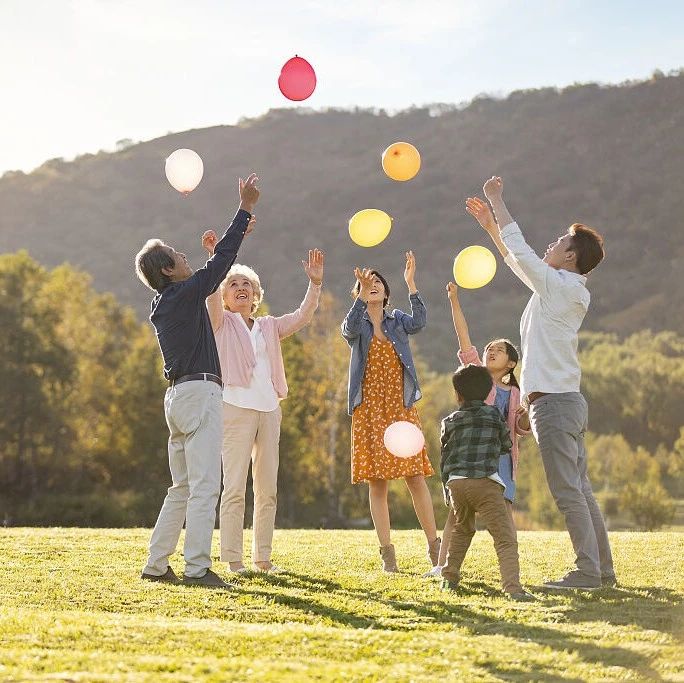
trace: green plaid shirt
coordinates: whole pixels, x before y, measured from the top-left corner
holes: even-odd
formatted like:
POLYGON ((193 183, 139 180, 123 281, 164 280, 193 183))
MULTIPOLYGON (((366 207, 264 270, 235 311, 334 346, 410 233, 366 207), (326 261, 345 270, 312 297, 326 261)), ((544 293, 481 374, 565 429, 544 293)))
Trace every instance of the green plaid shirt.
POLYGON ((511 451, 512 445, 509 429, 496 406, 487 405, 484 401, 467 401, 456 411, 442 420, 441 427, 441 472, 442 480, 445 484, 452 474, 469 478, 485 478, 498 471, 499 454, 511 451))

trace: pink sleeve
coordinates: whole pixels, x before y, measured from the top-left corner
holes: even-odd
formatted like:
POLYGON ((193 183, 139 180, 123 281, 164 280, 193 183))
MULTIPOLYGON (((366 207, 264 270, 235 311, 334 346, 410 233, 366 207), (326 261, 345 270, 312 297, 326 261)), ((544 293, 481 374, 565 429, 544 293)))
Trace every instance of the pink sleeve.
POLYGON ((311 322, 315 311, 318 307, 322 285, 315 285, 309 282, 306 294, 298 309, 292 312, 275 318, 276 326, 279 338, 283 339, 295 333, 311 322))
POLYGON ((460 362, 464 365, 471 364, 481 366, 482 364, 477 350, 475 346, 471 346, 470 348, 464 351, 460 349, 459 350, 457 355, 460 362))

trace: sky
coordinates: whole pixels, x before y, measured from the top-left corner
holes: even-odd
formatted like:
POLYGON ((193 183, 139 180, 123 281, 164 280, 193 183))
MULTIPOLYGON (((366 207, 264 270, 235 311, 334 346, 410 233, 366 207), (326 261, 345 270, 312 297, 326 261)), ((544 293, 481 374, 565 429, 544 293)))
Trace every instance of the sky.
POLYGON ((319 85, 304 105, 317 109, 329 107, 375 107, 394 111, 414 105, 467 102, 478 94, 505 95, 513 90, 589 82, 612 83, 648 78, 656 68, 666 72, 684 67, 684 3, 673 0, 636 1, 590 0, 241 0, 0 0, 0 174, 9 170, 30 171, 47 159, 115 149, 118 139, 146 140, 189 129, 236 123, 240 118, 259 116, 270 109, 295 105, 284 98, 276 85, 282 64, 296 54, 306 58, 316 70, 319 85))

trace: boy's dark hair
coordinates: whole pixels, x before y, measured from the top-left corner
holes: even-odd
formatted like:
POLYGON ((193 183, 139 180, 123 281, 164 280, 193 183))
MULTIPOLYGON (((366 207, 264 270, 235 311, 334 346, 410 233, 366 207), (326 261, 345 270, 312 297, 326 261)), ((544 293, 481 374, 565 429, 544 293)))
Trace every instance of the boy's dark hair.
MULTIPOLYGON (((390 288, 388 283, 384 277, 376 270, 372 268, 371 274, 375 276, 383 283, 385 291, 385 296, 383 302, 383 308, 387 306, 390 296, 390 288)), ((360 284, 357 279, 351 291, 351 297, 356 298, 360 291, 360 284)))
POLYGON ((581 223, 575 223, 567 230, 572 238, 569 249, 570 251, 574 251, 576 255, 576 264, 580 273, 584 275, 593 270, 603 259, 605 255, 602 236, 594 229, 581 223))
POLYGON ((453 374, 452 381, 455 390, 464 401, 470 401, 477 400, 484 401, 487 397, 492 389, 493 383, 492 379, 488 371, 485 367, 472 364, 459 367, 453 374))
POLYGON ((163 268, 173 268, 175 264, 173 259, 165 249, 166 245, 160 239, 150 239, 137 254, 135 258, 135 267, 136 273, 141 282, 153 290, 159 293, 169 284, 170 278, 162 272, 163 268))
MULTIPOLYGON (((484 364, 487 352, 490 346, 496 343, 503 343, 505 346, 508 360, 513 362, 517 365, 519 361, 519 352, 513 343, 510 340, 503 338, 491 340, 484 348, 483 363, 484 364)), ((520 387, 514 373, 515 368, 511 368, 502 378, 502 380, 506 385, 516 387, 519 391, 520 387)))

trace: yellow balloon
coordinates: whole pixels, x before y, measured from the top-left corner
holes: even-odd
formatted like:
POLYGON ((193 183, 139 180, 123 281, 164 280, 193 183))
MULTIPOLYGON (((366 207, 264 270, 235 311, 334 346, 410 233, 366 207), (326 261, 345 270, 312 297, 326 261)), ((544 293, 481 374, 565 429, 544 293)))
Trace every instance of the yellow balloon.
POLYGON ((383 152, 382 159, 382 166, 385 173, 392 179, 396 181, 407 181, 416 176, 419 171, 421 164, 421 159, 418 150, 411 144, 404 142, 396 142, 391 145, 383 152))
POLYGON ((491 251, 485 247, 477 245, 473 245, 464 249, 455 257, 453 271, 456 283, 463 288, 473 289, 482 287, 489 283, 493 278, 496 272, 497 265, 495 257, 491 251))
POLYGON ((372 247, 377 245, 383 241, 390 232, 392 219, 388 214, 383 211, 376 209, 365 209, 356 213, 349 221, 349 233, 352 240, 358 245, 364 247, 372 247))

